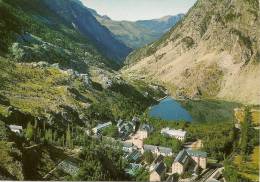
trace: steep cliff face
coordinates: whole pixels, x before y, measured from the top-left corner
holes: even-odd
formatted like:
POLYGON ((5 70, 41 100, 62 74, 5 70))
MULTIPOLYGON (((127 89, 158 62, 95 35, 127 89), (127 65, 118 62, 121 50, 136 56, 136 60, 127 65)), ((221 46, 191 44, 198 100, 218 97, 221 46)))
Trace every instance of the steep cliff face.
POLYGON ((117 40, 113 34, 105 27, 100 24, 96 19, 89 11, 80 1, 74 0, 44 0, 47 6, 61 17, 64 18, 67 23, 73 25, 75 29, 76 29, 82 34, 88 37, 98 48, 102 52, 109 58, 113 60, 117 61, 120 65, 125 58, 130 52, 132 50, 121 42, 117 40))
POLYGON ((163 83, 171 89, 173 95, 193 98, 196 97, 211 97, 257 104, 259 101, 259 86, 258 82, 260 73, 260 43, 259 0, 223 0, 219 1, 207 0, 199 0, 181 22, 159 40, 145 47, 134 52, 128 56, 127 61, 130 64, 124 69, 125 73, 139 75, 144 73, 146 78, 152 78, 156 81, 163 83))

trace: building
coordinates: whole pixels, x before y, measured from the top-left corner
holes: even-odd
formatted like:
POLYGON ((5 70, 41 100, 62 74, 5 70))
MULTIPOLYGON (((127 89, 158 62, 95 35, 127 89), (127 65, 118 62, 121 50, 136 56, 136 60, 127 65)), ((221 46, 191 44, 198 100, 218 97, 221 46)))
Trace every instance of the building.
POLYGON ((206 169, 207 165, 207 153, 205 152, 200 151, 196 150, 187 150, 188 155, 198 164, 198 166, 202 168, 202 169, 206 169))
POLYGON ((121 127, 124 122, 122 119, 119 119, 117 122, 117 128, 121 127))
POLYGON ((163 162, 163 156, 159 155, 152 164, 150 168, 150 174, 149 181, 154 181, 158 182, 159 181, 163 181, 165 180, 166 168, 165 164, 163 162))
POLYGON ((172 172, 173 174, 176 173, 180 175, 184 173, 188 167, 189 164, 192 159, 190 157, 186 151, 187 150, 183 150, 179 152, 174 161, 172 165, 172 172))
POLYGON ((141 126, 138 131, 138 132, 140 135, 142 139, 148 138, 148 136, 152 133, 154 129, 151 125, 147 124, 145 124, 141 125, 141 126))
POLYGON ((91 130, 95 133, 93 134, 98 134, 103 130, 106 128, 110 127, 112 124, 112 122, 106 122, 108 123, 100 124, 99 124, 94 128, 91 130))
POLYGON ((132 163, 136 163, 140 161, 142 155, 140 151, 134 149, 132 152, 126 154, 124 157, 128 162, 132 163))
POLYGON ((123 151, 126 152, 131 153, 135 148, 133 144, 133 143, 126 142, 122 142, 123 147, 123 151))
POLYGON ((22 126, 14 125, 9 125, 10 130, 15 133, 20 134, 21 134, 22 130, 23 130, 22 126))
POLYGON ((176 130, 175 129, 171 129, 167 127, 168 128, 164 128, 161 130, 161 134, 162 134, 169 137, 178 139, 179 140, 184 141, 186 137, 186 134, 187 132, 180 129, 176 130))
POLYGON ((129 165, 125 170, 125 172, 131 176, 135 176, 136 174, 139 170, 140 168, 141 170, 142 166, 141 164, 131 163, 129 165))
POLYGON ((152 133, 153 129, 153 127, 147 124, 143 124, 135 134, 131 136, 132 137, 128 140, 131 142, 138 148, 141 149, 143 146, 143 140, 147 138, 148 138, 148 136, 152 133))
POLYGON ((144 145, 141 150, 142 153, 149 151, 158 156, 160 155, 167 156, 172 156, 173 154, 172 149, 170 148, 158 146, 150 145, 144 145))
POLYGON ((124 122, 123 120, 119 120, 117 124, 117 128, 118 128, 119 135, 123 140, 127 139, 128 136, 135 131, 136 125, 136 123, 134 122, 124 122))
POLYGON ((182 174, 189 169, 193 168, 192 169, 192 171, 196 173, 198 170, 199 172, 199 168, 206 169, 207 161, 207 153, 205 152, 190 150, 183 150, 179 152, 172 165, 172 174, 177 173, 181 175, 182 174))
POLYGON ((150 172, 153 171, 156 165, 157 164, 161 162, 163 162, 164 156, 160 155, 158 156, 157 156, 155 160, 154 160, 150 166, 149 170, 150 172))

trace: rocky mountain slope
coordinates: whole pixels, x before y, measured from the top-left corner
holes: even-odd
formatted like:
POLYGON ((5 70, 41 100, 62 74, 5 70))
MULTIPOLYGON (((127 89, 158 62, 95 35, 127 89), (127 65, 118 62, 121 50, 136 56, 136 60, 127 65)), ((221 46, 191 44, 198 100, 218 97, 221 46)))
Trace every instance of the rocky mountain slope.
POLYGON ((158 81, 168 87, 172 95, 191 98, 195 98, 206 97, 237 101, 245 103, 259 104, 260 96, 259 78, 260 72, 260 39, 259 0, 223 0, 219 1, 207 0, 198 0, 181 22, 180 22, 159 40, 136 51, 129 55, 127 59, 129 65, 122 71, 128 75, 143 77, 149 80, 158 81))
POLYGON ((106 16, 102 16, 98 14, 95 10, 91 9, 89 9, 99 22, 110 30, 116 37, 116 38, 124 43, 129 47, 133 48, 134 49, 139 48, 154 41, 158 39, 165 33, 171 29, 177 22, 181 20, 184 15, 183 14, 179 14, 175 16, 166 16, 159 19, 147 20, 143 20, 134 22, 130 21, 115 21, 106 16))
POLYGON ((104 53, 107 57, 116 61, 121 64, 124 59, 129 53, 131 49, 125 46, 122 42, 118 41, 110 31, 105 27, 101 25, 89 11, 80 1, 52 0, 45 0, 46 5, 53 11, 62 18, 68 23, 69 23, 83 35, 88 37, 95 45, 99 50, 99 51, 104 53))

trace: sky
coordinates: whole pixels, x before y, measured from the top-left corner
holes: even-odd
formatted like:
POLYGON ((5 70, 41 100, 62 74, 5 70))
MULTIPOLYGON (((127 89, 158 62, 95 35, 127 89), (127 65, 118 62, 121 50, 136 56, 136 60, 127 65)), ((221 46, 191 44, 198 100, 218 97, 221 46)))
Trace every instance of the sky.
POLYGON ((94 9, 101 15, 105 15, 109 16, 112 20, 126 20, 130 21, 143 20, 160 18, 164 16, 171 15, 175 15, 181 13, 186 13, 194 4, 197 0, 81 0, 83 4, 90 8, 94 9))

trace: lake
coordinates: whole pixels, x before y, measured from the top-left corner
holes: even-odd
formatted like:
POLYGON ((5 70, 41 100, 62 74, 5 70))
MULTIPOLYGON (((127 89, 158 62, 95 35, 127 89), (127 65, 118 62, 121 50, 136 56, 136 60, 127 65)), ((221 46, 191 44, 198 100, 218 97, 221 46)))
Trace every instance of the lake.
POLYGON ((169 121, 186 121, 190 122, 192 121, 192 117, 191 116, 187 110, 181 106, 181 104, 177 102, 177 101, 170 97, 168 97, 164 99, 160 101, 161 102, 157 105, 152 106, 149 111, 149 116, 153 117, 158 118, 169 121))

